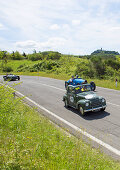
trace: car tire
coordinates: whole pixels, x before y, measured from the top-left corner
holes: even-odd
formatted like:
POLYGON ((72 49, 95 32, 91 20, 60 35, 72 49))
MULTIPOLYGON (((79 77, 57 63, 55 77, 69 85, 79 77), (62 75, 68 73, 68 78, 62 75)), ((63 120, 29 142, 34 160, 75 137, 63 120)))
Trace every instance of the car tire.
POLYGON ((20 80, 20 77, 18 75, 18 80, 20 80))
POLYGON ((81 116, 84 116, 85 114, 83 107, 79 105, 78 109, 81 116))
POLYGON ((67 88, 68 84, 68 82, 65 82, 65 88, 67 88))
POLYGON ((96 87, 95 83, 93 81, 91 82, 90 83, 92 91, 95 91, 96 87))
POLYGON ((101 111, 105 111, 106 108, 102 108, 101 111))
POLYGON ((70 106, 68 106, 68 102, 66 98, 64 101, 66 109, 67 108, 70 106))

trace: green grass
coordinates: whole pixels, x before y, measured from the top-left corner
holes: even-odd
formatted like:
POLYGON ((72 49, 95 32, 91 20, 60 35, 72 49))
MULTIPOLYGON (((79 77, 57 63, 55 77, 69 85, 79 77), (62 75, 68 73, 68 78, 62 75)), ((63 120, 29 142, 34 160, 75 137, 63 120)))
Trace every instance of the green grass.
MULTIPOLYGON (((18 67, 21 65, 31 65, 37 63, 38 61, 24 60, 8 60, 7 65, 7 66, 12 68, 14 71, 15 72, 16 72, 18 67)), ((0 65, 1 63, 3 61, 0 61, 0 65)))
POLYGON ((116 170, 120 169, 120 162, 114 161, 109 157, 103 154, 97 149, 92 148, 91 146, 84 143, 82 139, 78 139, 68 134, 64 133, 64 131, 59 128, 55 127, 54 124, 50 123, 48 119, 42 116, 34 109, 23 104, 20 98, 13 98, 12 91, 4 86, 0 86, 0 129, 0 136, 1 134, 0 143, 0 169, 16 169, 14 170, 21 169, 47 169, 51 170, 56 169, 63 169, 67 170, 80 169, 88 169, 95 170, 93 169, 102 170, 112 170, 116 170))

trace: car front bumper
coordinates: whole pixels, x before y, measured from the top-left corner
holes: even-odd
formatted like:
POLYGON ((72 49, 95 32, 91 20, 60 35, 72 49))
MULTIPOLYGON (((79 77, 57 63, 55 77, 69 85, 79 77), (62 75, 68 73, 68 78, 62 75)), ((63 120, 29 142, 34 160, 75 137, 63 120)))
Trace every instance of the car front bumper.
POLYGON ((107 108, 106 107, 106 105, 99 107, 90 109, 84 110, 84 112, 95 111, 103 109, 107 108))

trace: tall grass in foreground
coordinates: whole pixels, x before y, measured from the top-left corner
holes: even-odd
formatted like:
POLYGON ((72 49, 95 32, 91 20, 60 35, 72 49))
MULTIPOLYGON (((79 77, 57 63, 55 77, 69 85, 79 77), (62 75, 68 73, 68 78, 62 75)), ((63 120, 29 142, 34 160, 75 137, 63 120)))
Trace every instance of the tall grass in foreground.
POLYGON ((49 169, 54 170, 69 169, 67 170, 74 169, 112 169, 116 170, 120 169, 120 163, 114 161, 108 157, 99 152, 99 150, 94 149, 87 145, 80 139, 75 138, 65 134, 61 129, 55 128, 55 126, 49 122, 49 120, 41 116, 33 109, 23 104, 19 98, 14 98, 11 90, 4 86, 0 86, 0 137, 1 135, 0 142, 0 169, 49 169))

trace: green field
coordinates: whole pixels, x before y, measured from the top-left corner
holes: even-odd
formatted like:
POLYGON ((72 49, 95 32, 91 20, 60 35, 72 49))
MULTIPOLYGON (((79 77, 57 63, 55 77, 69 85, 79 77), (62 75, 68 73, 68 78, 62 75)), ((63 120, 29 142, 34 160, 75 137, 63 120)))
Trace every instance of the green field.
POLYGON ((11 90, 4 86, 0 86, 0 128, 1 126, 0 135, 1 135, 0 142, 0 169, 16 169, 14 170, 21 169, 51 169, 49 170, 58 169, 73 170, 73 169, 110 170, 116 170, 120 169, 120 162, 114 160, 102 153, 97 149, 95 149, 83 142, 82 139, 78 139, 70 135, 65 133, 62 129, 54 126, 48 119, 44 117, 33 108, 27 106, 23 104, 20 98, 14 98, 11 90))

